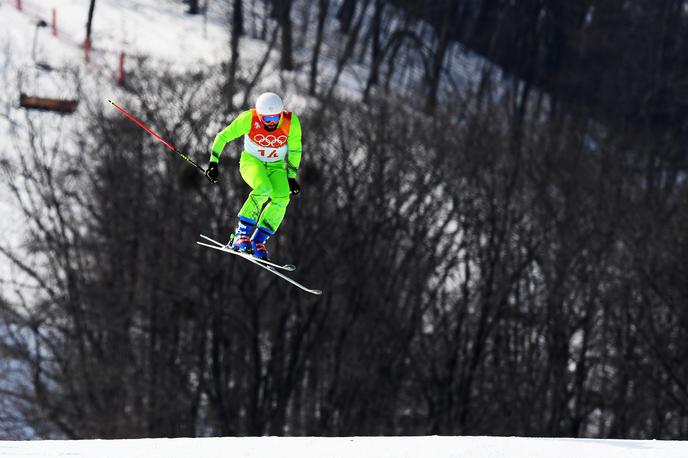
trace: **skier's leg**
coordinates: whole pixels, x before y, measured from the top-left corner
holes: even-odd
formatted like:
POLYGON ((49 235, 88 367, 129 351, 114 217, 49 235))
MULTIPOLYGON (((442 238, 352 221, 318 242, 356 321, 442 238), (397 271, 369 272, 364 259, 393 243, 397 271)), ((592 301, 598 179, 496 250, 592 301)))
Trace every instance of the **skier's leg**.
POLYGON ((258 227, 266 228, 269 232, 274 233, 278 228, 284 218, 290 198, 290 193, 286 170, 283 161, 273 163, 269 163, 267 169, 267 174, 271 184, 270 201, 261 215, 258 221, 258 227))
POLYGON ((262 209, 264 205, 268 200, 273 190, 271 181, 266 170, 265 163, 243 151, 240 161, 240 173, 245 182, 253 189, 247 199, 241 208, 238 215, 241 218, 252 221, 258 221, 262 209))
POLYGON ((237 216, 239 220, 233 235, 230 238, 230 244, 233 249, 244 252, 253 252, 253 246, 251 240, 251 236, 257 223, 260 213, 272 190, 272 186, 269 179, 263 162, 245 152, 243 152, 240 161, 240 173, 245 182, 252 188, 252 190, 237 216))
POLYGON ((268 259, 268 252, 265 244, 270 236, 274 234, 284 217, 289 200, 289 188, 285 166, 283 161, 267 164, 267 174, 271 183, 270 201, 260 216, 256 229, 251 239, 254 256, 263 259, 268 259))

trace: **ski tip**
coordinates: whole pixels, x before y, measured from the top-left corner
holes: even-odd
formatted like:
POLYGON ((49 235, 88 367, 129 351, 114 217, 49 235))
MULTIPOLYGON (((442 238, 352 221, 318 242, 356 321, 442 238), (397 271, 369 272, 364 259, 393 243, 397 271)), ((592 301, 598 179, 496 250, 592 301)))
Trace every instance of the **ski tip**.
POLYGON ((323 291, 321 290, 311 290, 310 292, 313 294, 318 295, 322 295, 323 291))
POLYGON ((291 264, 288 264, 283 266, 283 269, 287 271, 294 271, 296 270, 296 266, 291 264))

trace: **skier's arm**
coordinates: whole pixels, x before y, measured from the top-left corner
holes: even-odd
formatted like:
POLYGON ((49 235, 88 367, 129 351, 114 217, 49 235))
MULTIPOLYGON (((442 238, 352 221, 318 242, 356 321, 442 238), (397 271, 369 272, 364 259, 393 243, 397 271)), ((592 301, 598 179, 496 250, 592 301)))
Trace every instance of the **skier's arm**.
POLYGON ((250 131, 252 116, 251 111, 247 110, 242 113, 228 126, 216 135, 211 151, 210 162, 218 162, 224 148, 227 143, 241 136, 246 134, 250 131))
POLYGON ((301 124, 296 114, 292 114, 290 130, 287 141, 288 151, 287 161, 288 159, 287 170, 287 174, 288 178, 296 178, 297 173, 301 160, 302 153, 301 130, 301 124))

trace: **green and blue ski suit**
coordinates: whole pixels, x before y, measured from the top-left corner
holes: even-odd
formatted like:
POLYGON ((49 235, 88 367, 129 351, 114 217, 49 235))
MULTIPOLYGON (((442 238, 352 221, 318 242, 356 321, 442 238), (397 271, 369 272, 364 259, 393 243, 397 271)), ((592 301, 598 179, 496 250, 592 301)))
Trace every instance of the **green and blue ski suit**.
POLYGON ((290 192, 288 178, 295 178, 301 161, 302 150, 300 121, 294 113, 283 111, 277 127, 274 131, 266 131, 254 108, 243 112, 216 136, 211 151, 210 162, 218 162, 224 148, 227 143, 244 135, 244 148, 241 154, 239 163, 240 173, 242 177, 252 190, 237 216, 256 222, 258 226, 268 229, 271 233, 275 232, 283 220, 289 200, 290 192), (266 207, 262 208, 269 201, 266 207))

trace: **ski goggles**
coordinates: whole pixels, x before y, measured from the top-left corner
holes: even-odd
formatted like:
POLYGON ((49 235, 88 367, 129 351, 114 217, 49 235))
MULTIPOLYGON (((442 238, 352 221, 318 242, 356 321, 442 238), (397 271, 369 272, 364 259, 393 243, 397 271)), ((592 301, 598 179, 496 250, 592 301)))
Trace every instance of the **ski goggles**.
POLYGON ((273 123, 278 122, 281 116, 281 114, 276 114, 274 115, 265 115, 261 116, 262 121, 265 123, 273 123))

